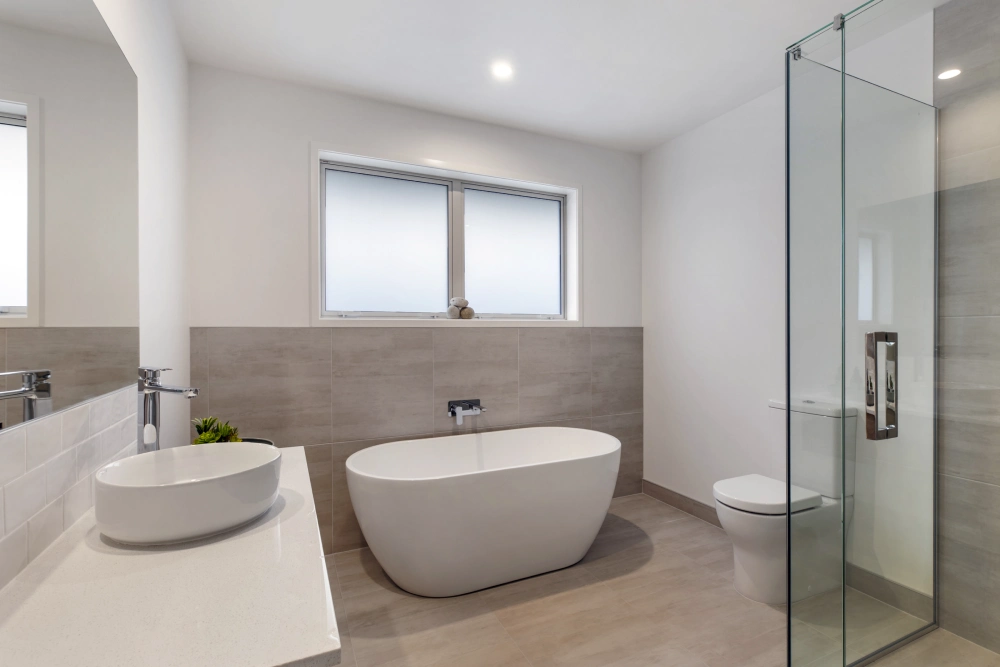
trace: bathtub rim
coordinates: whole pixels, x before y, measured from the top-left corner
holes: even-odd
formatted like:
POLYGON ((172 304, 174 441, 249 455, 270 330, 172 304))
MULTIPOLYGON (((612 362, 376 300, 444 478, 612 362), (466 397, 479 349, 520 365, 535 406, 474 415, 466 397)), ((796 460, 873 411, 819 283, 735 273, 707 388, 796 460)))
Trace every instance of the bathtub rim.
POLYGON ((619 438, 605 432, 575 427, 553 426, 531 426, 527 427, 498 428, 481 432, 433 435, 425 438, 399 440, 371 446, 355 452, 348 457, 345 463, 345 469, 349 472, 370 479, 391 482, 415 482, 436 481, 489 474, 526 468, 546 466, 578 461, 585 461, 621 453, 622 446, 619 438), (351 463, 355 456, 379 448, 392 446, 412 442, 421 442, 441 438, 460 437, 472 435, 483 435, 508 431, 527 431, 530 430, 580 431, 607 438, 614 443, 615 447, 599 453, 555 460, 459 473, 433 476, 388 477, 359 470, 351 463))

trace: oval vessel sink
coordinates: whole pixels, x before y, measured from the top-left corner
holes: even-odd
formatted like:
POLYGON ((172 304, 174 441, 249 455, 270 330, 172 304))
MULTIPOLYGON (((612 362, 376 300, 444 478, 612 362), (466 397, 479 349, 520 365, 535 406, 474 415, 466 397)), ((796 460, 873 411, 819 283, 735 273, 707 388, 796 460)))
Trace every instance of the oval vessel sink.
POLYGON ((219 533, 246 523, 266 512, 274 502, 278 492, 281 452, 275 446, 250 442, 192 445, 145 453, 110 463, 99 470, 95 477, 95 511, 97 525, 102 534, 116 541, 128 544, 166 544, 186 541, 219 533))

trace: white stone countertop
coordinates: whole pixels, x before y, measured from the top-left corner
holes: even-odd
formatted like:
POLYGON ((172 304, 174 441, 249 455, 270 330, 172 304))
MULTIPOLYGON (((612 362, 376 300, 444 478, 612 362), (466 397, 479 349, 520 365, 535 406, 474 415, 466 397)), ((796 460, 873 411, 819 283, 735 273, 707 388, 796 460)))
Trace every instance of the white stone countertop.
POLYGON ((330 592, 303 448, 282 448, 279 498, 265 516, 234 532, 174 547, 123 547, 101 537, 91 509, 0 591, 0 664, 4 667, 106 667, 207 666, 270 667, 281 666, 324 667, 340 663, 340 641, 330 592))

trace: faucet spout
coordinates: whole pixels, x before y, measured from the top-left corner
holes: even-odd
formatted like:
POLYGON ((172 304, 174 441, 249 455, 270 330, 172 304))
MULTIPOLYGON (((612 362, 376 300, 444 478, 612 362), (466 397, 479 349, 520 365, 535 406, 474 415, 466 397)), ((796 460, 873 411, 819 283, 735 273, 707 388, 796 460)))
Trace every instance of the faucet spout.
POLYGON ((155 392, 162 393, 179 394, 186 398, 193 398, 198 396, 199 392, 198 388, 190 388, 162 385, 147 385, 145 392, 148 393, 155 392))

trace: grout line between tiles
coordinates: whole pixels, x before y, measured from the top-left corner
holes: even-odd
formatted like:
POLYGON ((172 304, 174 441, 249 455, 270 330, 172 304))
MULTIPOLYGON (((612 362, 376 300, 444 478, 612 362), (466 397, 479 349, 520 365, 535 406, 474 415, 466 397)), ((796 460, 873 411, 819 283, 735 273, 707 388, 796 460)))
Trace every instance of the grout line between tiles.
POLYGON ((593 332, 589 332, 589 350, 590 384, 589 416, 593 419, 594 415, 595 377, 594 348, 593 332))
POLYGON ((948 473, 938 471, 938 475, 967 482, 984 485, 995 488, 1000 488, 1000 484, 996 484, 989 482, 983 481, 948 473))
POLYGON ((505 633, 529 666, 533 666, 532 662, 524 652, 522 648, 503 623, 501 619, 491 609, 491 613, 503 629, 505 633))
POLYGON ((516 328, 515 333, 517 340, 516 348, 517 362, 517 387, 516 391, 517 399, 516 403, 517 417, 517 422, 521 423, 520 412, 521 396, 520 394, 521 390, 520 386, 521 368, 520 343, 521 343, 521 328, 516 328))
MULTIPOLYGON (((335 426, 334 423, 334 399, 333 401, 335 380, 334 367, 334 342, 333 338, 335 329, 330 327, 328 337, 328 346, 330 366, 329 368, 330 386, 330 428, 329 435, 332 443, 335 426)), ((332 525, 329 527, 332 529, 332 525)))
POLYGON ((435 415, 434 408, 436 396, 437 381, 436 362, 436 355, 435 351, 436 345, 436 338, 437 334, 435 329, 431 329, 431 381, 430 404, 430 410, 431 420, 430 425, 432 432, 434 429, 435 415))

